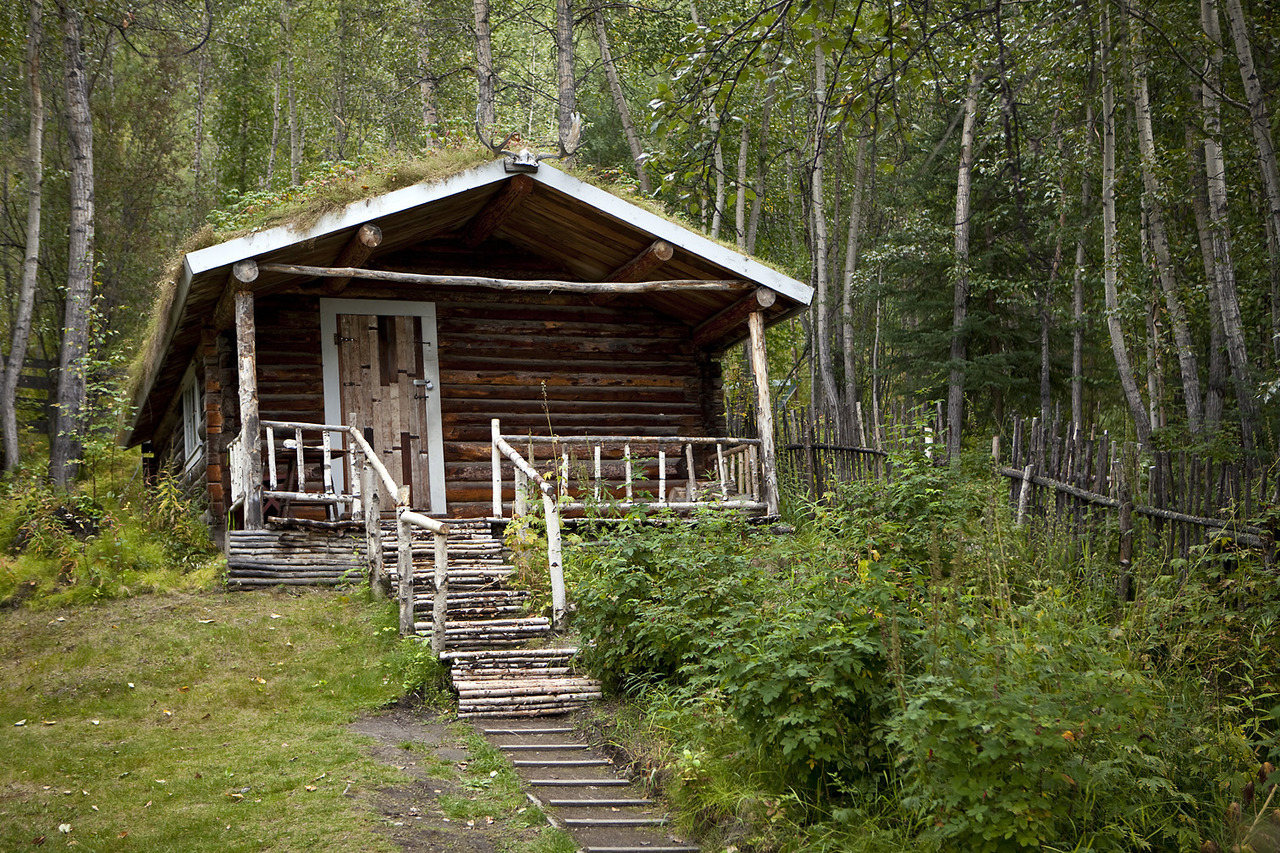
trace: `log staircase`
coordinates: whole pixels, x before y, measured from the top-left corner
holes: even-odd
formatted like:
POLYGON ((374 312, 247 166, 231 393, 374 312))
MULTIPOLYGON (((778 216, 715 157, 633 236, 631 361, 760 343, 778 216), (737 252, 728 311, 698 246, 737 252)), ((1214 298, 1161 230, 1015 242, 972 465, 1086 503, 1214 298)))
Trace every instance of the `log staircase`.
MULTIPOLYGON (((539 717, 566 713, 601 695, 599 684, 574 672, 571 663, 578 649, 549 645, 552 626, 548 617, 524 615, 529 592, 509 588, 507 582, 515 570, 503 560, 501 541, 493 535, 489 520, 449 521, 448 550, 448 619, 442 660, 449 662, 451 678, 459 696, 460 718, 539 717)), ((414 534, 414 630, 423 635, 431 634, 434 599, 434 550, 427 534, 414 534)), ((384 560, 392 575, 392 586, 398 585, 393 544, 384 545, 384 560)))

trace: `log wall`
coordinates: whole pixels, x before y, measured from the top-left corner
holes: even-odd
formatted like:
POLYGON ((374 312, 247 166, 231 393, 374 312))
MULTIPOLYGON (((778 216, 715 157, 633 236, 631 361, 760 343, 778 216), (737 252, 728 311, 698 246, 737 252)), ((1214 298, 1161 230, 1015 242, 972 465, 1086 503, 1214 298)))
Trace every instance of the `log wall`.
MULTIPOLYGON (((694 347, 686 325, 644 307, 632 298, 595 306, 580 297, 418 290, 413 293, 351 288, 342 297, 414 299, 436 303, 447 500, 451 517, 486 516, 491 513, 490 418, 499 417, 505 434, 562 435, 605 434, 702 435, 724 434, 719 362, 694 347)), ((262 418, 322 422, 324 413, 318 299, 311 295, 281 294, 257 300, 260 413, 262 418)))

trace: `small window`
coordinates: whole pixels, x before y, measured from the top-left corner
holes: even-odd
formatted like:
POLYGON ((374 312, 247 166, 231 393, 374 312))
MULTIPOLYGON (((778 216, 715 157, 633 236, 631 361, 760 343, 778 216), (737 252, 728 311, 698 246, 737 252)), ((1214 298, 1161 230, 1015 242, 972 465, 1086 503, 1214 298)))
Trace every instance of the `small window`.
POLYGON ((190 376, 183 390, 181 399, 182 409, 183 441, 183 470, 189 470, 199 457, 201 449, 200 432, 201 415, 199 390, 194 376, 190 376))

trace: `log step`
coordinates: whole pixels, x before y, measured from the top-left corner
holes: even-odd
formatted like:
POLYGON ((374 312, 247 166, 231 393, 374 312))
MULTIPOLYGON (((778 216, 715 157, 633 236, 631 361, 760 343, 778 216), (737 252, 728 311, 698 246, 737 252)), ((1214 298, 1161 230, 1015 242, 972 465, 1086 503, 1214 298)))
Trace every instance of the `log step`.
POLYGON ((512 761, 513 766, 518 767, 604 767, 611 766, 611 762, 606 759, 517 759, 512 761))
POLYGON ((543 727, 534 726, 526 728, 487 728, 483 729, 483 734, 504 735, 526 735, 549 734, 564 734, 571 733, 575 730, 570 727, 543 727))
POLYGON ((584 750, 589 748, 586 744, 572 743, 555 743, 551 744, 511 744, 498 746, 500 750, 505 752, 526 751, 537 751, 541 750, 552 751, 565 751, 584 750))
POLYGON ((548 799, 547 805, 553 807, 564 807, 568 808, 583 807, 615 807, 619 808, 634 807, 645 807, 653 804, 652 800, 643 798, 637 799, 602 798, 600 799, 548 799))
POLYGON ((603 779, 535 779, 527 780, 527 784, 538 787, 625 787, 631 785, 631 780, 623 778, 605 778, 603 779))
POLYGON ((562 822, 567 826, 584 828, 589 827, 647 827, 666 826, 669 821, 662 817, 648 817, 644 818, 561 818, 562 822))
POLYGON ((701 847, 689 845, 636 845, 634 846, 587 846, 582 849, 584 853, 701 853, 701 847))

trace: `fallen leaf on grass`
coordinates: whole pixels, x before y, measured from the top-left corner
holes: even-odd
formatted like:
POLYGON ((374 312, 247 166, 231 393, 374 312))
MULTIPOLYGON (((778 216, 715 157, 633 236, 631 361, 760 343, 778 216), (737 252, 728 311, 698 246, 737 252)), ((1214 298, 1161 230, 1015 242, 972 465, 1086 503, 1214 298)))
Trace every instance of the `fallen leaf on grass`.
POLYGON ((117 837, 122 839, 128 836, 130 832, 126 831, 122 831, 118 833, 117 837))
POLYGON ((179 692, 184 693, 188 692, 190 690, 190 686, 184 686, 186 685, 179 687, 179 692))
POLYGON ((57 721, 55 720, 42 720, 42 724, 48 726, 56 725, 57 721))
POLYGON ((305 790, 312 792, 317 790, 317 786, 313 785, 306 785, 305 790))
POLYGON ((22 727, 26 725, 27 721, 24 717, 24 719, 18 721, 13 725, 16 727, 22 727))
POLYGON ((210 624, 214 622, 216 620, 210 619, 206 620, 198 620, 200 624, 210 624))
POLYGON ((154 802, 150 800, 149 799, 144 806, 144 808, 146 808, 150 807, 153 803, 154 802))
POLYGON ((72 825, 65 823, 63 823, 58 826, 58 831, 64 834, 68 834, 72 832, 72 825))
POLYGON ((35 837, 32 842, 33 846, 41 846, 45 843, 46 839, 45 835, 35 837))
POLYGON ((251 680, 255 681, 260 684, 265 684, 266 680, 259 676, 254 676, 251 680))
POLYGON ((280 614, 272 613, 271 615, 270 613, 270 618, 274 619, 283 618, 280 614))

